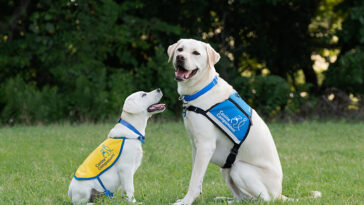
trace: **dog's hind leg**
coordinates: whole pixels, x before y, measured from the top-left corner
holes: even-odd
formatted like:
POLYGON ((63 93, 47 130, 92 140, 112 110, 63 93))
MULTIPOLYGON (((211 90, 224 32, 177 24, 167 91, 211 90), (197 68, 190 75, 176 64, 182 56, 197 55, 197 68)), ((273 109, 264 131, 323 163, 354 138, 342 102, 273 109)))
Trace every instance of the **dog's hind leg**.
POLYGON ((273 175, 267 174, 268 170, 262 170, 262 168, 256 167, 252 165, 240 161, 236 161, 231 169, 230 176, 236 186, 240 192, 239 195, 240 197, 245 196, 251 197, 257 199, 261 199, 265 201, 269 201, 280 195, 281 191, 281 182, 277 176, 275 180, 273 175), (269 184, 269 186, 266 185, 269 184))
POLYGON ((72 193, 72 197, 71 200, 73 204, 85 204, 89 202, 90 197, 90 193, 88 193, 83 191, 81 192, 82 191, 77 191, 72 193))
POLYGON ((91 189, 89 185, 91 182, 87 181, 78 181, 74 179, 72 179, 71 183, 69 188, 68 195, 73 204, 85 204, 89 201, 91 193, 91 189))
POLYGON ((220 170, 223 177, 229 189, 232 191, 234 198, 224 197, 215 197, 215 201, 221 201, 219 200, 225 201, 229 204, 240 201, 241 198, 245 198, 243 197, 242 197, 239 190, 235 184, 234 183, 230 175, 230 172, 231 170, 227 168, 221 168, 220 170))
POLYGON ((223 177, 228 187, 232 192, 234 196, 234 198, 239 199, 241 198, 239 194, 239 190, 234 183, 230 175, 230 171, 231 171, 230 169, 222 168, 220 170, 223 177))

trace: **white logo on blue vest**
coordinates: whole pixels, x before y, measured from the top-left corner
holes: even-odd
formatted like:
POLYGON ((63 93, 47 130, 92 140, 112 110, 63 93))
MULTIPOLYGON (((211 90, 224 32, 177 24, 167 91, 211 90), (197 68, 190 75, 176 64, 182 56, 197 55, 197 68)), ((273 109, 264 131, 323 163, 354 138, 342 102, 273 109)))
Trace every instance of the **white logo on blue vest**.
POLYGON ((240 115, 234 116, 234 117, 230 119, 224 112, 223 110, 220 110, 216 115, 221 121, 222 122, 227 126, 234 132, 235 132, 237 128, 237 130, 240 131, 240 128, 244 125, 247 120, 248 119, 244 118, 240 115))
POLYGON ((240 144, 245 138, 249 129, 251 122, 250 123, 251 110, 250 106, 245 103, 236 93, 235 93, 230 96, 230 98, 221 103, 217 104, 212 107, 206 112, 206 116, 212 121, 232 139, 236 144, 240 144))
POLYGON ((238 129, 240 132, 240 129, 243 125, 244 127, 244 125, 247 120, 246 118, 243 119, 240 115, 238 116, 239 118, 236 117, 232 119, 233 121, 234 119, 235 123, 232 123, 234 128, 238 129))

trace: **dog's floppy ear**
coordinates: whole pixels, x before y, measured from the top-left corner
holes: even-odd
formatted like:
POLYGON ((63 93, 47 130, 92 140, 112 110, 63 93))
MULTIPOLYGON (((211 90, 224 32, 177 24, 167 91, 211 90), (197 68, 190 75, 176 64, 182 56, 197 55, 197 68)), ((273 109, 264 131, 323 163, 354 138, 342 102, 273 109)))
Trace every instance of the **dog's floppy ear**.
POLYGON ((220 54, 215 51, 211 46, 210 44, 206 43, 206 49, 208 61, 209 66, 212 67, 220 60, 220 54))
POLYGON ((125 101, 123 107, 123 111, 133 114, 135 114, 143 111, 141 107, 137 105, 135 98, 131 97, 128 97, 125 101))
POLYGON ((173 44, 168 47, 167 52, 169 57, 168 61, 169 63, 172 58, 174 54, 176 48, 178 44, 178 42, 177 42, 173 44))

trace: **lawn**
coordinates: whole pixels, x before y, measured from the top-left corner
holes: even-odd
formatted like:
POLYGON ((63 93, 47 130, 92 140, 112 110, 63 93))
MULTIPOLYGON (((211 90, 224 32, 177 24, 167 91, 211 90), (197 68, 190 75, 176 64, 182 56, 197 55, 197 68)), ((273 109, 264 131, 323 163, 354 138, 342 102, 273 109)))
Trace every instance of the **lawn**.
MULTIPOLYGON (((317 122, 293 123, 273 123, 269 124, 279 153, 284 172, 283 187, 283 194, 293 198, 299 198, 300 202, 288 202, 283 204, 364 204, 364 122, 317 122), (324 196, 319 199, 306 199, 310 190, 320 190, 324 196)), ((76 169, 93 149, 104 140, 109 130, 114 126, 110 124, 55 125, 41 126, 20 126, 0 128, 0 204, 70 204, 67 194, 69 183, 76 169)), ((147 129, 146 143, 143 147, 144 153, 143 162, 135 176, 135 196, 138 201, 147 204, 169 204, 184 196, 187 190, 191 169, 191 149, 186 132, 181 122, 159 122, 151 121, 147 129)), ((221 177, 218 166, 210 164, 203 185, 203 192, 194 204, 227 204, 223 201, 215 202, 214 197, 219 196, 233 197, 221 177)), ((105 198, 101 199, 97 204, 126 204, 118 193, 112 200, 105 198)), ((242 204, 265 204, 259 201, 246 201, 242 204)), ((282 204, 281 201, 273 204, 282 204)))

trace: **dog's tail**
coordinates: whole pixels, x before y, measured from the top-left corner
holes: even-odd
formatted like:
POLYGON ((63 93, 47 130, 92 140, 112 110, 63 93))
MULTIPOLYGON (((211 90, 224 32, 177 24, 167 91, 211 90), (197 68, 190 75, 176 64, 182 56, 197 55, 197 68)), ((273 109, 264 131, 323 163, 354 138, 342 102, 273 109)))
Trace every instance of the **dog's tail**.
MULTIPOLYGON (((318 198, 322 197, 322 193, 319 191, 312 191, 310 192, 311 196, 305 198, 318 198)), ((279 199, 283 201, 297 201, 300 199, 295 199, 287 197, 283 195, 280 195, 279 199)))
POLYGON ((290 198, 283 195, 281 195, 277 198, 280 200, 285 201, 299 201, 296 199, 290 198))

